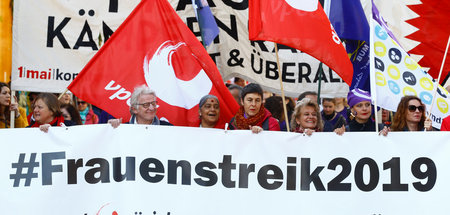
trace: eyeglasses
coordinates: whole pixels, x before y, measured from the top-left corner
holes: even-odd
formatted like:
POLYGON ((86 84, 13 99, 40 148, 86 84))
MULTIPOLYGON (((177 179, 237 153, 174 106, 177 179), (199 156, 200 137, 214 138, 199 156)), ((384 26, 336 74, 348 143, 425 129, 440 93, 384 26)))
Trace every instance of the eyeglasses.
POLYGON ((87 103, 84 101, 78 101, 79 106, 80 104, 84 104, 83 105, 87 103))
POLYGON ((422 106, 409 105, 408 108, 409 111, 412 112, 416 112, 414 111, 419 110, 419 112, 423 112, 424 111, 424 107, 422 106))
POLYGON ((149 108, 151 104, 153 107, 157 107, 157 101, 152 101, 154 102, 150 102, 139 104, 136 105, 142 105, 144 109, 145 108, 149 108))

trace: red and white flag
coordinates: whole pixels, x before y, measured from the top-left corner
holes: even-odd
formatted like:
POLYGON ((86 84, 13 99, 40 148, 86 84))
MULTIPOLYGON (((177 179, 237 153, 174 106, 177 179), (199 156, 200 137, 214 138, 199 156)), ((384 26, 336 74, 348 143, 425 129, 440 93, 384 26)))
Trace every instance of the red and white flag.
POLYGON ((249 40, 263 40, 270 41, 289 46, 304 52, 310 55, 324 63, 335 71, 347 84, 351 85, 353 73, 353 68, 345 49, 331 24, 318 0, 251 0, 249 3, 249 40))
POLYGON ((228 122, 238 109, 238 105, 226 87, 216 66, 206 51, 198 40, 183 22, 166 0, 143 0, 123 23, 106 43, 84 68, 68 88, 77 96, 117 117, 122 118, 126 121, 130 118, 129 107, 129 99, 135 87, 146 84, 156 92, 159 107, 156 115, 160 118, 165 118, 174 125, 187 126, 199 126, 198 104, 201 97, 208 94, 216 95, 220 101, 220 114, 219 125, 228 122))

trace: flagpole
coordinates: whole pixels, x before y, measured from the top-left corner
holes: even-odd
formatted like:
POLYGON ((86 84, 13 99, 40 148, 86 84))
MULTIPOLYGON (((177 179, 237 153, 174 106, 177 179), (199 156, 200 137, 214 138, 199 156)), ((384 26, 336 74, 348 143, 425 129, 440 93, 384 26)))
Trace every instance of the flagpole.
MULTIPOLYGON (((370 27, 370 40, 369 38, 370 46, 370 55, 369 53, 370 61, 370 82, 371 88, 370 86, 371 92, 371 96, 374 104, 375 126, 376 133, 380 132, 378 126, 379 120, 377 112, 377 92, 376 87, 375 66, 375 59, 373 55, 374 55, 374 42, 373 44, 374 38, 373 31, 374 27, 373 22, 373 14, 372 14, 369 25, 370 27)), ((371 10, 372 12, 372 8, 371 6, 371 10)))
POLYGON ((58 100, 60 100, 63 96, 65 94, 69 91, 67 90, 69 89, 65 88, 65 91, 58 96, 58 100))
POLYGON ((324 63, 320 62, 319 67, 319 77, 318 90, 317 94, 318 94, 317 100, 317 104, 321 105, 320 104, 320 97, 321 89, 321 85, 323 70, 323 64, 324 63))
POLYGON ((436 86, 434 90, 434 93, 431 105, 430 104, 430 109, 427 118, 430 118, 434 103, 436 97, 437 91, 438 85, 439 87, 440 80, 444 66, 446 59, 450 42, 450 34, 449 37, 446 47, 446 48, 443 59, 440 70, 438 77, 436 86))
POLYGON ((280 69, 279 57, 277 43, 274 42, 276 55, 277 63, 277 69, 279 77, 281 93, 282 100, 283 104, 284 114, 286 124, 287 132, 290 132, 289 121, 289 119, 287 113, 287 109, 285 100, 285 96, 284 91, 280 69))
MULTIPOLYGON (((10 128, 14 128, 15 126, 14 127, 15 123, 15 111, 11 111, 10 114, 10 128)), ((15 91, 11 91, 11 102, 10 102, 11 104, 15 103, 15 91)))

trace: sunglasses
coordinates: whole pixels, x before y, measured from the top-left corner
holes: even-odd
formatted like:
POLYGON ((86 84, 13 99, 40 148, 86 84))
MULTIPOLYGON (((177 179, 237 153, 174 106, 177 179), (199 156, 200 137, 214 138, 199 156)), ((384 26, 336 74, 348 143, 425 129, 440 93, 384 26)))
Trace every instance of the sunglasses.
POLYGON ((79 101, 78 104, 86 104, 86 102, 84 101, 79 101))
POLYGON ((408 108, 409 111, 412 112, 416 112, 414 111, 419 110, 419 112, 423 112, 424 111, 424 107, 422 106, 409 105, 408 108))

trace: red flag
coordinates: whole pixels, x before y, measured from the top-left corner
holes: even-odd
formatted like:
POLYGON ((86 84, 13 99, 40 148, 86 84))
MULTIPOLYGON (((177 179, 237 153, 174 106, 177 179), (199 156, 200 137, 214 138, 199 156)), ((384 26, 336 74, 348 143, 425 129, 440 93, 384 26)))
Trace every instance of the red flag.
POLYGON ((249 40, 264 40, 279 43, 302 51, 314 57, 324 63, 335 71, 347 84, 351 85, 353 73, 353 68, 344 47, 329 21, 318 0, 251 0, 249 3, 249 40))
POLYGON ((220 115, 219 124, 227 123, 238 109, 238 105, 226 87, 216 66, 199 41, 187 27, 166 0, 143 0, 135 9, 93 58, 88 63, 68 88, 76 95, 113 115, 126 121, 130 118, 129 108, 130 96, 135 87, 145 84, 156 91, 159 106, 157 114, 158 118, 165 118, 174 125, 187 126, 199 126, 198 103, 201 97, 208 94, 216 95, 220 101, 220 115))

